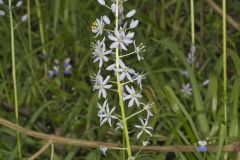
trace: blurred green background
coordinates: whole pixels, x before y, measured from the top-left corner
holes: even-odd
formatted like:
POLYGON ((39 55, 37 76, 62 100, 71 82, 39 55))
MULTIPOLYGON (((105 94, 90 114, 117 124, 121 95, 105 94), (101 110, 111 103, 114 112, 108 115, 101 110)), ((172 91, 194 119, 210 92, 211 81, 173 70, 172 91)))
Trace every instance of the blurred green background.
MULTIPOLYGON (((135 18, 140 20, 139 26, 136 30, 136 40, 143 43, 147 50, 143 55, 145 59, 141 64, 134 59, 128 59, 128 64, 140 71, 145 71, 148 77, 143 83, 143 93, 147 100, 155 102, 153 109, 154 116, 150 123, 154 127, 153 136, 150 140, 150 145, 193 145, 200 139, 207 139, 209 143, 217 145, 225 135, 219 135, 223 121, 222 88, 222 17, 211 8, 205 0, 195 0, 196 41, 196 63, 191 67, 187 62, 187 57, 191 46, 190 1, 186 0, 130 0, 124 4, 126 12, 134 9, 138 10, 135 18), (181 92, 182 84, 190 83, 193 90, 193 96, 187 96, 181 92), (203 130, 198 118, 199 114, 207 117, 208 130, 203 130), (189 73, 189 78, 185 77, 180 73, 186 69, 189 73), (209 84, 205 86, 201 84, 206 80, 209 80, 209 84)), ((66 137, 109 142, 118 142, 122 135, 115 135, 114 129, 104 126, 100 128, 96 105, 98 98, 97 94, 92 91, 92 84, 89 77, 97 72, 97 64, 92 63, 90 43, 94 41, 91 26, 92 22, 101 15, 109 15, 110 11, 99 5, 96 0, 38 0, 31 0, 31 21, 21 22, 21 17, 27 13, 27 1, 23 1, 23 6, 13 9, 15 29, 17 81, 19 104, 20 125, 27 128, 50 134, 54 134, 66 137), (68 76, 63 75, 63 63, 65 58, 71 58, 72 74, 68 76), (52 69, 57 58, 59 62, 60 74, 53 78, 48 78, 48 71, 52 69)), ((6 16, 0 16, 0 116, 9 120, 15 122, 11 57, 9 17, 7 9, 7 0, 4 5, 0 5, 0 9, 6 11, 6 16)), ((239 137, 239 116, 238 112, 240 84, 240 33, 228 24, 228 93, 229 132, 228 137, 230 143, 239 137)), ((98 150, 60 145, 55 145, 55 160, 80 160, 119 159, 120 151, 109 150, 106 157, 98 150)), ((0 160, 13 160, 17 159, 15 132, 0 126, 0 160)), ((137 159, 150 160, 188 160, 215 159, 217 154, 205 154, 197 153, 179 153, 143 154, 137 159)), ((39 150, 45 142, 29 137, 21 135, 23 155, 25 160, 39 150)), ((236 21, 240 22, 240 0, 227 0, 227 11, 236 21)), ((50 149, 39 158, 41 160, 50 159, 50 149)), ((137 141, 136 136, 132 135, 132 143, 141 144, 141 140, 137 141)), ((231 153, 229 159, 234 159, 235 155, 231 153)), ((221 7, 221 1, 217 0, 216 3, 221 7)), ((13 5, 18 2, 13 0, 13 5)), ((138 121, 132 121, 133 125, 138 121)))

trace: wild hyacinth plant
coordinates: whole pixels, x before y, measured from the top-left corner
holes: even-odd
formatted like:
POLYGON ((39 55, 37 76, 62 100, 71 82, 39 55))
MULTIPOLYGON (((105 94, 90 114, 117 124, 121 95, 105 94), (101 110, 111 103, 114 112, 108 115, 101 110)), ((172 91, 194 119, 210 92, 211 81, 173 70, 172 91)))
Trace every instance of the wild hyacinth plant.
POLYGON ((126 13, 125 15, 124 4, 127 0, 98 0, 98 3, 111 10, 114 15, 114 21, 109 18, 108 16, 104 15, 96 19, 92 26, 92 31, 95 35, 96 40, 92 44, 93 51, 92 54, 94 63, 98 63, 98 72, 93 78, 94 85, 92 90, 98 91, 99 99, 97 106, 99 110, 97 115, 100 119, 100 127, 107 122, 110 127, 114 127, 113 121, 115 121, 116 129, 123 129, 127 150, 129 160, 130 159, 134 159, 131 149, 131 144, 129 136, 129 129, 128 119, 129 119, 138 115, 144 111, 146 111, 146 118, 139 117, 140 124, 134 126, 137 132, 137 140, 145 133, 150 136, 153 128, 148 125, 149 120, 153 115, 150 110, 153 104, 146 104, 141 101, 142 96, 141 92, 142 88, 142 79, 144 79, 146 74, 142 73, 139 73, 125 63, 125 60, 134 54, 139 62, 144 58, 140 54, 145 51, 143 44, 138 45, 138 44, 134 38, 135 34, 133 30, 139 25, 139 21, 132 18, 135 14, 137 10, 132 10, 126 13), (118 94, 118 103, 114 107, 109 100, 108 92, 112 91, 118 94), (129 116, 127 116, 127 109, 133 107, 140 110, 129 116), (121 111, 121 116, 114 112, 118 110, 119 107, 121 111))

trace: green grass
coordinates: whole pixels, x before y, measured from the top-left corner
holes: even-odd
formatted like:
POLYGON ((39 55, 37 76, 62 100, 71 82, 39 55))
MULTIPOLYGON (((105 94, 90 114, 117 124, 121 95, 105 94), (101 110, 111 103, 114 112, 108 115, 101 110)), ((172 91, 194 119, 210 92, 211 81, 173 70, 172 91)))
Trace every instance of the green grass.
MULTIPOLYGON (((222 17, 212 10, 204 0, 195 1, 195 24, 196 29, 195 40, 197 61, 199 66, 193 68, 187 62, 187 56, 192 42, 190 6, 190 1, 184 0, 137 0, 126 2, 126 10, 137 9, 136 17, 141 22, 136 31, 137 42, 143 42, 147 49, 144 55, 144 63, 140 65, 133 59, 128 59, 129 64, 138 69, 147 72, 147 78, 144 82, 144 94, 146 100, 155 102, 153 109, 154 116, 150 123, 154 128, 153 136, 150 141, 152 145, 196 144, 198 139, 208 139, 211 144, 221 146, 227 138, 228 144, 240 137, 239 122, 240 60, 240 34, 229 25, 227 27, 227 42, 228 66, 223 73, 222 35, 222 17), (181 93, 182 84, 190 82, 193 90, 193 96, 187 97, 181 93), (189 79, 181 75, 181 70, 187 70, 189 74, 189 79), (224 102, 223 88, 227 89, 227 102, 224 102), (209 85, 203 87, 202 83, 209 78, 209 85), (223 83, 223 76, 227 72, 227 83, 223 83), (205 15, 201 21, 200 17, 201 13, 205 15), (229 128, 226 134, 224 127, 229 128), (226 123, 224 115, 228 117, 226 123)), ((15 45, 16 78, 18 94, 19 118, 19 125, 42 132, 89 140, 117 142, 122 140, 121 135, 113 136, 114 130, 104 126, 100 128, 96 105, 98 96, 93 93, 90 75, 97 71, 97 66, 92 64, 90 44, 93 40, 90 26, 97 16, 110 13, 99 6, 95 0, 84 1, 80 0, 62 1, 64 0, 44 1, 34 0, 36 1, 24 1, 22 8, 13 8, 13 19, 15 24, 19 22, 22 15, 28 12, 29 18, 26 23, 20 23, 15 30, 15 45), (71 58, 73 66, 73 74, 68 77, 61 75, 51 80, 47 78, 48 70, 52 68, 55 59, 62 61, 67 57, 71 58)), ((0 116, 15 122, 15 115, 14 110, 5 109, 4 104, 8 104, 14 109, 14 98, 11 57, 11 37, 9 16, 6 5, 0 9, 5 9, 7 15, 0 18, 0 116)), ((55 145, 55 160, 87 159, 117 159, 122 151, 109 150, 106 158, 102 156, 99 150, 93 150, 69 146, 55 145)), ((16 135, 13 131, 0 127, 0 159, 6 159, 13 160, 17 159, 16 135)), ((21 135, 21 146, 23 159, 27 159, 41 148, 46 143, 27 136, 21 135)), ((203 160, 204 154, 200 153, 178 153, 173 154, 176 160, 203 160)), ((238 19, 240 14, 237 0, 230 0, 227 6, 227 13, 238 19)), ((164 160, 170 155, 165 153, 159 154, 143 154, 137 159, 152 160, 164 160)), ((206 153, 205 159, 210 160, 218 158, 223 159, 224 154, 219 154, 217 158, 216 153, 206 153)), ((40 159, 49 159, 51 153, 49 148, 48 151, 42 155, 40 159)), ((141 144, 141 140, 137 141, 134 134, 131 138, 132 143, 141 144)), ((228 159, 236 159, 234 154, 229 154, 228 159)), ((128 122, 133 124, 137 123, 137 118, 128 122)), ((217 5, 221 6, 221 1, 219 0, 217 5)))

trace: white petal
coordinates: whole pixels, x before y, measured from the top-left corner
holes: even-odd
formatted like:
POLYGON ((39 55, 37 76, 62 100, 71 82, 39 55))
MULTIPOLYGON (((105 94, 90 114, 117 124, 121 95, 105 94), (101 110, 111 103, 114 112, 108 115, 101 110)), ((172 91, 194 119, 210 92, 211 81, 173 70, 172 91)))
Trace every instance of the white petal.
MULTIPOLYGON (((120 35, 118 34, 120 34, 118 29, 115 27, 114 32, 114 33, 116 37, 120 37, 120 35)), ((122 28, 119 29, 122 30, 122 28)))
POLYGON ((118 48, 119 44, 118 42, 113 42, 110 46, 111 49, 118 48))
POLYGON ((103 59, 106 63, 109 59, 107 58, 109 57, 104 56, 103 59))
POLYGON ((126 85, 126 87, 125 87, 127 91, 131 94, 133 93, 131 89, 126 85))
POLYGON ((152 136, 151 132, 145 129, 145 132, 151 136, 152 136))
POLYGON ((100 126, 101 126, 108 120, 105 118, 101 121, 100 126))
POLYGON ((200 146, 206 146, 207 144, 208 143, 204 140, 199 140, 198 143, 200 146))
POLYGON ((114 70, 116 65, 117 64, 113 64, 109 66, 105 69, 108 70, 114 70))
POLYGON ((101 97, 106 98, 106 90, 104 89, 100 89, 99 92, 99 99, 101 97))
POLYGON ((0 10, 0 16, 4 16, 5 14, 6 13, 2 10, 0 10))
POLYGON ((23 2, 23 0, 22 2, 21 0, 17 2, 16 7, 21 7, 23 2))
POLYGON ((117 41, 117 38, 115 37, 111 34, 110 35, 109 33, 108 38, 113 41, 117 41))
POLYGON ((107 99, 104 101, 103 108, 107 107, 105 106, 108 105, 107 101, 108 103, 108 99, 107 99))
POLYGON ((104 55, 108 55, 108 54, 112 53, 112 50, 108 50, 110 51, 106 51, 104 54, 104 55))
POLYGON ((133 98, 129 101, 128 106, 128 107, 132 107, 133 106, 134 98, 133 98))
POLYGON ((136 128, 141 128, 143 127, 139 125, 135 125, 136 128))
POLYGON ((119 63, 121 68, 125 68, 125 65, 121 59, 119 59, 119 63))
POLYGON ((101 68, 103 64, 103 61, 100 57, 99 62, 99 68, 101 68))
POLYGON ((111 85, 105 85, 104 87, 105 89, 109 89, 113 86, 111 85))
POLYGON ((126 51, 127 51, 127 50, 126 46, 122 43, 120 43, 122 49, 126 51))
POLYGON ((103 19, 106 24, 110 24, 110 19, 106 16, 104 14, 103 19))
POLYGON ((139 118, 140 121, 143 126, 144 122, 142 119, 142 118, 139 118))
POLYGON ((137 26, 139 22, 139 20, 134 20, 136 21, 131 21, 130 25, 130 29, 131 27, 132 29, 137 27, 137 26))
POLYGON ((137 135, 137 139, 139 139, 143 132, 143 130, 141 130, 137 135))
POLYGON ((133 82, 133 81, 130 75, 127 73, 126 75, 129 81, 133 82))
POLYGON ((134 14, 135 16, 136 10, 134 10, 130 11, 129 13, 127 13, 126 17, 130 18, 130 16, 131 18, 134 14))
POLYGON ((134 99, 137 105, 138 106, 139 106, 139 102, 137 98, 134 99))
POLYGON ((133 32, 129 33, 126 35, 127 38, 132 39, 134 37, 135 33, 133 32))
POLYGON ((108 118, 108 122, 110 126, 111 127, 112 127, 111 122, 111 118, 108 118))
POLYGON ((100 58, 98 57, 95 59, 94 59, 93 63, 97 62, 97 60, 98 62, 100 58))
POLYGON ((133 97, 130 95, 128 95, 124 97, 123 100, 124 101, 129 99, 133 97))
MULTIPOLYGON (((114 113, 115 107, 113 107, 110 112, 111 115, 112 113, 113 111, 114 113)), ((115 116, 110 116, 113 117, 115 116)))
POLYGON ((21 21, 23 22, 27 21, 28 15, 26 14, 21 17, 21 21))
POLYGON ((105 85, 108 81, 110 78, 110 76, 107 76, 103 83, 105 85))
POLYGON ((101 5, 105 5, 105 0, 97 0, 99 4, 100 3, 101 5))
POLYGON ((125 73, 123 71, 120 75, 120 81, 122 81, 125 77, 125 73))
POLYGON ((125 38, 123 42, 127 45, 131 44, 133 41, 130 39, 125 38))
POLYGON ((111 6, 112 12, 115 13, 116 11, 116 4, 114 2, 111 6))

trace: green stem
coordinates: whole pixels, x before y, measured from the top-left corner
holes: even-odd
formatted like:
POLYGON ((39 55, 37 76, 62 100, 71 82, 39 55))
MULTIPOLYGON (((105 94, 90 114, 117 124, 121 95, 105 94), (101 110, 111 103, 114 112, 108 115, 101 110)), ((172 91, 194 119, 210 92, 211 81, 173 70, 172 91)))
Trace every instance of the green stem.
MULTIPOLYGON (((11 0, 9 0, 9 13, 10 21, 11 43, 12 62, 12 76, 13 80, 14 94, 14 99, 15 111, 16 125, 19 125, 19 121, 18 108, 18 101, 17 90, 16 73, 15 56, 15 50, 14 31, 13 20, 12 7, 11 0)), ((16 132, 17 139, 18 155, 18 159, 20 160, 22 159, 21 144, 20 140, 20 136, 19 132, 16 132)))
MULTIPOLYGON (((229 143, 228 142, 227 123, 228 118, 227 117, 227 95, 228 97, 227 88, 227 36, 226 19, 226 0, 223 0, 222 3, 223 7, 222 5, 223 11, 223 97, 224 113, 225 129, 225 137, 226 135, 225 144, 229 143)), ((227 154, 225 154, 225 159, 227 159, 227 154)))
POLYGON ((132 55, 133 54, 135 54, 135 52, 130 52, 132 53, 129 53, 125 55, 120 56, 120 58, 121 58, 132 55))
POLYGON ((195 25, 194 16, 194 0, 192 0, 190 1, 191 5, 190 3, 191 7, 191 33, 192 43, 194 46, 195 42, 195 28, 194 23, 195 25))
POLYGON ((42 51, 45 56, 46 52, 44 45, 45 43, 44 31, 43 28, 43 24, 41 12, 41 8, 40 5, 39 0, 35 0, 36 5, 37 9, 37 14, 39 22, 39 25, 40 35, 42 47, 42 51))
MULTIPOLYGON (((116 73, 117 81, 117 88, 119 99, 119 104, 121 108, 122 118, 123 125, 124 129, 124 134, 126 142, 127 147, 127 151, 129 159, 131 157, 132 157, 131 145, 130 143, 128 129, 127 122, 126 118, 124 105, 123 101, 123 97, 122 86, 120 81, 120 77, 119 72, 116 73)), ((116 10, 115 25, 116 29, 118 29, 119 17, 119 0, 116 0, 116 10)), ((115 52, 116 60, 116 67, 118 71, 119 69, 119 48, 120 47, 116 48, 116 54, 115 52)))
POLYGON ((31 54, 31 61, 32 59, 32 42, 31 27, 31 13, 30 0, 27 0, 27 8, 28 22, 28 38, 29 42, 28 40, 29 44, 28 43, 29 46, 29 50, 31 54))

